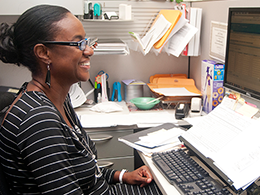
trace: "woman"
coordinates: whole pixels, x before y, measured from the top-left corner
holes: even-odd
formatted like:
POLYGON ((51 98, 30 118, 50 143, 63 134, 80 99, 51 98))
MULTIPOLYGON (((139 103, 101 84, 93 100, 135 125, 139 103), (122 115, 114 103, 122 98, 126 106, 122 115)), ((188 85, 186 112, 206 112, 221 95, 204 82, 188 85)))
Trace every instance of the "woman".
POLYGON ((3 62, 27 66, 32 74, 32 80, 24 84, 7 113, 0 130, 0 161, 11 189, 15 194, 125 194, 156 194, 160 193, 154 182, 148 167, 144 166, 132 172, 120 171, 105 168, 99 169, 96 160, 96 150, 94 144, 82 128, 70 103, 68 92, 71 85, 80 81, 85 81, 89 80, 90 58, 93 54, 93 49, 88 46, 88 42, 85 38, 85 32, 81 22, 66 9, 57 6, 41 5, 30 9, 20 16, 16 23, 10 27, 6 24, 1 24, 0 45, 0 57, 3 62))

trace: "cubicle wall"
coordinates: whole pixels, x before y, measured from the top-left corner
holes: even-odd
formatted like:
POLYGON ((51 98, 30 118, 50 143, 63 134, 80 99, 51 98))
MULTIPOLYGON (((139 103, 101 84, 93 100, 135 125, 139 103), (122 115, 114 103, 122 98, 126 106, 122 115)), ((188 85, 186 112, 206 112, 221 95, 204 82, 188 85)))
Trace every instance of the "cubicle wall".
MULTIPOLYGON (((149 77, 154 74, 181 73, 188 74, 188 57, 180 56, 178 58, 168 54, 162 53, 157 56, 151 52, 145 56, 139 52, 130 50, 130 55, 126 56, 106 55, 93 56, 91 59, 91 80, 95 80, 94 79, 99 70, 103 70, 109 74, 109 83, 111 88, 113 83, 113 82, 125 79, 133 79, 142 80, 145 82, 149 82, 149 77)), ((209 58, 209 43, 210 25, 211 21, 215 21, 225 23, 227 22, 228 6, 260 6, 260 0, 250 0, 246 1, 242 0, 228 0, 224 1, 218 0, 216 1, 210 0, 208 1, 196 1, 191 3, 191 7, 201 7, 203 10, 201 36, 201 55, 197 57, 190 57, 191 64, 190 69, 190 77, 195 80, 197 88, 201 87, 200 78, 200 70, 201 60, 209 58)), ((171 2, 161 1, 150 1, 150 7, 145 5, 148 1, 117 1, 117 3, 131 3, 133 6, 133 21, 113 23, 93 22, 84 21, 83 24, 87 34, 95 33, 92 27, 98 25, 104 27, 98 31, 101 38, 105 33, 115 34, 119 33, 118 28, 120 29, 120 33, 130 30, 135 31, 142 32, 148 24, 150 19, 156 10, 154 7, 154 2, 158 10, 167 8, 172 9, 176 3, 168 4, 171 2), (115 30, 115 32, 111 32, 111 28, 115 30)), ((30 80, 30 74, 28 70, 24 68, 19 68, 13 65, 6 65, 0 62, 0 85, 8 85, 18 87, 25 81, 30 80)), ((6 21, 13 22, 18 17, 14 16, 0 16, 0 22, 6 21)), ((83 91, 87 91, 91 88, 88 82, 82 83, 83 91)), ((147 87, 145 89, 145 95, 149 95, 149 91, 147 87)), ((127 39, 127 36, 122 36, 123 39, 127 39)))
MULTIPOLYGON (((231 7, 260 7, 260 0, 246 0, 248 1, 240 0, 230 0, 226 1, 212 1, 194 2, 192 3, 192 7, 201 7, 203 10, 202 26, 201 33, 201 44, 202 52, 200 56, 198 57, 192 57, 191 60, 191 77, 196 80, 196 83, 200 90, 200 77, 201 71, 200 67, 202 59, 208 59, 209 57, 210 41, 209 33, 210 35, 210 27, 211 21, 214 21, 223 23, 227 23, 228 15, 228 8, 231 7)), ((246 100, 259 106, 260 106, 260 102, 257 100, 243 96, 246 100)))

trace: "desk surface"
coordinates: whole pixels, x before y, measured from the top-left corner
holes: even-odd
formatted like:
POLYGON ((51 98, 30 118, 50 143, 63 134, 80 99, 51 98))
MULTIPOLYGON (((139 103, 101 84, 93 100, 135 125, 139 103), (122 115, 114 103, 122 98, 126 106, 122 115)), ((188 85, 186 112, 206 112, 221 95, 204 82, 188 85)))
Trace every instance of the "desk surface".
POLYGON ((75 109, 76 112, 80 119, 81 123, 84 128, 100 128, 105 127, 105 128, 109 127, 124 126, 129 126, 136 125, 140 128, 147 128, 160 125, 166 123, 175 123, 177 122, 175 118, 173 109, 159 110, 147 110, 129 111, 126 103, 122 101, 123 102, 115 102, 123 108, 122 111, 112 112, 106 113, 91 111, 89 107, 85 107, 83 106, 75 109))

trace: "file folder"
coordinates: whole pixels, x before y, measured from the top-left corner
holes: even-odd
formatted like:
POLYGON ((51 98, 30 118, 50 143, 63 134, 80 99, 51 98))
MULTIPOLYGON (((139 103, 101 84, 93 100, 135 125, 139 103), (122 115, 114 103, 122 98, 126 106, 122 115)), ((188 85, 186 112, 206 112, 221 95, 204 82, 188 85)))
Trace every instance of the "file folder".
POLYGON ((179 10, 161 10, 157 16, 155 20, 156 21, 158 17, 159 17, 161 13, 165 18, 167 20, 171 23, 171 25, 162 38, 153 45, 155 49, 159 49, 164 43, 166 41, 172 30, 175 26, 180 18, 182 14, 183 13, 179 10))
POLYGON ((172 74, 168 74, 162 75, 164 74, 158 74, 160 75, 155 75, 150 77, 150 83, 147 84, 151 91, 154 95, 155 97, 159 97, 163 95, 164 95, 163 101, 167 103, 168 102, 174 103, 175 102, 185 102, 189 103, 191 102, 191 98, 195 97, 199 97, 202 96, 201 91, 196 88, 194 80, 192 79, 185 78, 186 74, 175 74, 177 75, 172 74), (178 94, 173 95, 175 96, 169 96, 157 92, 157 89, 163 89, 166 88, 186 88, 184 89, 193 94, 185 96, 178 94))

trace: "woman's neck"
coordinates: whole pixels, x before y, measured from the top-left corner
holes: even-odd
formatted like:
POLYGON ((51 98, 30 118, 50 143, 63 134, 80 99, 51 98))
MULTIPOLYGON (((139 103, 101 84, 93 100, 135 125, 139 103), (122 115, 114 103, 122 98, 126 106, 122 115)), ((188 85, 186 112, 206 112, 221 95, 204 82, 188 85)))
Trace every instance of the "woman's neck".
POLYGON ((47 86, 44 82, 37 79, 33 78, 29 83, 27 87, 27 91, 38 91, 44 93, 58 109, 62 109, 63 105, 64 102, 68 93, 68 89, 67 91, 66 88, 56 85, 52 84, 51 87, 47 86))

